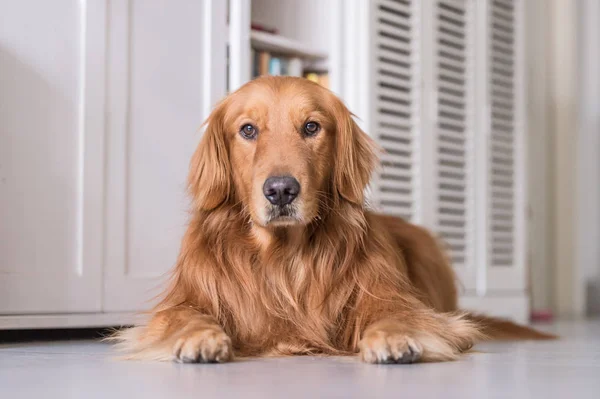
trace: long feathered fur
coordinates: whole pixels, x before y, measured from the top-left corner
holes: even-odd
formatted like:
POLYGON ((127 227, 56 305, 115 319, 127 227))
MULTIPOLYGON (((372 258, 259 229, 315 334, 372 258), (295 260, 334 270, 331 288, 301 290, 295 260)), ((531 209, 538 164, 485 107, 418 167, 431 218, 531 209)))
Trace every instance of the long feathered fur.
MULTIPOLYGON (((180 353, 193 353, 189 337, 194 334, 204 357, 224 361, 236 356, 303 354, 313 353, 347 355, 377 344, 383 334, 407 336, 407 342, 417 341, 425 361, 452 360, 484 335, 478 327, 480 320, 458 311, 454 274, 441 248, 427 231, 394 217, 375 214, 365 210, 363 193, 376 161, 373 143, 358 127, 343 104, 332 95, 324 93, 322 107, 328 108, 336 130, 331 173, 320 173, 325 177, 318 194, 318 215, 307 225, 276 228, 267 233, 254 227, 246 199, 236 188, 231 158, 235 157, 228 145, 223 130, 231 96, 218 106, 209 119, 206 132, 191 162, 189 185, 194 204, 191 218, 170 284, 147 324, 120 332, 114 338, 131 358, 161 360, 185 357, 180 353)), ((262 84, 289 89, 311 84, 288 78, 265 78, 253 82, 244 90, 251 91, 262 84)))

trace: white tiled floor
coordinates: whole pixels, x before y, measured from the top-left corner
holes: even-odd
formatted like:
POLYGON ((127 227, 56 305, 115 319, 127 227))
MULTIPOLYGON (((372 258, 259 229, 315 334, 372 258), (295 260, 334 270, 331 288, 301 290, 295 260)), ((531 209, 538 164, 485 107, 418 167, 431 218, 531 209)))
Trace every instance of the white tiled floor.
POLYGON ((255 359, 220 365, 188 365, 165 363, 126 362, 113 360, 110 345, 90 341, 0 345, 0 398, 213 398, 375 398, 379 397, 428 398, 600 398, 600 321, 592 322, 564 322, 545 329, 557 332, 564 337, 556 342, 489 343, 477 346, 478 352, 451 363, 377 366, 362 364, 353 358, 326 358, 304 357, 277 359, 255 359))

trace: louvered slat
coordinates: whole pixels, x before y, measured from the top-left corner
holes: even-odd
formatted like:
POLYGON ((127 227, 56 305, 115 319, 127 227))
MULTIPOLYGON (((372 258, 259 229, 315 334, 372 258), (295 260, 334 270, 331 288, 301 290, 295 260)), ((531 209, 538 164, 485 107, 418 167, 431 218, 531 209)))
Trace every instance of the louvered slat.
POLYGON ((411 98, 410 93, 404 92, 399 90, 386 87, 381 87, 377 89, 377 92, 379 99, 386 98, 402 102, 410 105, 411 98))
POLYGON ((412 189, 411 183, 410 181, 394 180, 390 179, 386 182, 385 186, 385 190, 391 191, 394 192, 394 191, 406 193, 410 193, 412 189))
POLYGON ((462 268, 471 261, 471 210, 468 203, 470 174, 468 162, 470 139, 470 122, 468 118, 469 92, 468 80, 471 66, 468 40, 468 12, 466 0, 437 0, 435 10, 436 28, 435 32, 437 74, 436 78, 437 98, 437 193, 436 228, 441 237, 447 244, 455 267, 462 268))
POLYGON ((412 145, 410 142, 406 142, 387 140, 383 140, 385 146, 388 153, 405 153, 409 154, 412 150, 412 145))
POLYGON ((383 212, 410 219, 414 218, 415 184, 414 178, 415 174, 414 146, 415 90, 418 82, 415 78, 415 35, 413 1, 377 0, 374 6, 376 17, 374 60, 375 84, 374 92, 375 96, 374 133, 378 143, 384 151, 381 157, 381 171, 378 177, 377 198, 383 212))
POLYGON ((489 248, 491 263, 491 267, 505 266, 511 266, 515 263, 514 254, 515 205, 514 194, 515 187, 514 178, 515 148, 515 119, 514 115, 515 101, 515 83, 514 56, 515 52, 514 9, 512 0, 490 0, 490 26, 488 39, 490 44, 490 52, 489 71, 491 79, 490 86, 490 92, 491 134, 489 144, 489 161, 490 165, 489 192, 490 199, 489 204, 489 248))
POLYGON ((466 244, 464 240, 447 237, 448 238, 444 238, 444 240, 448 245, 461 251, 462 253, 466 245, 466 244))
MULTIPOLYGON (((412 164, 412 158, 404 156, 400 156, 386 152, 381 155, 381 162, 384 167, 392 167, 406 169, 411 169, 413 165, 412 164)), ((386 171, 384 168, 384 172, 386 171)))
POLYGON ((395 1, 391 0, 380 0, 380 9, 385 10, 387 7, 387 14, 394 14, 401 15, 408 18, 411 14, 410 1, 402 2, 395 1))
POLYGON ((374 52, 375 52, 376 58, 380 65, 385 66, 393 70, 397 70, 399 74, 406 71, 407 66, 410 66, 409 62, 407 65, 407 54, 398 53, 381 47, 377 47, 374 52))
POLYGON ((385 32, 382 30, 380 30, 378 40, 380 47, 381 48, 396 52, 403 52, 410 53, 411 48, 409 43, 404 42, 392 37, 384 36, 385 32))
POLYGON ((410 169, 406 168, 398 168, 388 167, 382 174, 386 180, 394 181, 395 180, 399 180, 408 181, 412 179, 412 175, 410 169))

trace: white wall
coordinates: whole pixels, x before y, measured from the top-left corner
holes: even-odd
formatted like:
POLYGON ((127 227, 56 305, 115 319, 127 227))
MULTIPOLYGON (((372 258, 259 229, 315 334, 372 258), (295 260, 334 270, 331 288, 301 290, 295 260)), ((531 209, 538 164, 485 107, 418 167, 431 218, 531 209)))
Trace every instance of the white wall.
POLYGON ((583 0, 580 10, 580 22, 579 38, 581 61, 579 75, 579 89, 581 96, 581 111, 579 116, 580 136, 578 143, 578 184, 580 188, 578 195, 578 233, 579 241, 576 250, 578 254, 578 262, 582 268, 582 276, 586 283, 587 293, 587 313, 600 312, 600 154, 600 44, 598 40, 600 36, 600 2, 596 0, 583 0))
POLYGON ((579 40, 581 60, 579 74, 579 89, 581 97, 580 128, 581 137, 578 142, 579 164, 579 184, 584 189, 580 192, 578 207, 583 211, 579 213, 579 222, 583 230, 579 231, 580 241, 578 249, 581 253, 581 261, 584 267, 583 272, 585 280, 596 280, 600 279, 600 141, 600 42, 600 2, 596 0, 583 0, 580 10, 580 22, 579 40))
POLYGON ((593 0, 572 1, 568 0, 530 0, 528 4, 529 49, 528 53, 529 75, 529 189, 530 197, 529 234, 531 271, 530 278, 534 308, 553 308, 559 316, 582 316, 585 312, 586 286, 600 277, 600 145, 600 50, 598 42, 600 35, 600 2, 593 0))

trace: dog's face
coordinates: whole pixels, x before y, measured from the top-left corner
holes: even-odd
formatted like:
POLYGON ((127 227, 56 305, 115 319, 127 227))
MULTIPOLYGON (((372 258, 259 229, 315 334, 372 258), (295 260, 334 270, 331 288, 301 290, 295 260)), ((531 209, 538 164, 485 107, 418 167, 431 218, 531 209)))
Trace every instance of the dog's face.
POLYGON ((208 127, 192 161, 190 175, 190 187, 198 207, 204 210, 211 210, 225 204, 240 203, 248 213, 255 224, 265 227, 276 227, 311 223, 327 203, 328 208, 342 200, 362 206, 364 189, 368 181, 373 165, 373 154, 370 140, 357 126, 343 103, 327 90, 305 79, 284 77, 266 77, 250 82, 226 98, 214 111, 208 119, 208 127))
POLYGON ((334 144, 335 125, 318 101, 318 89, 293 86, 274 86, 258 84, 247 87, 232 96, 230 108, 231 117, 226 119, 226 129, 228 133, 230 160, 235 188, 240 200, 247 206, 253 221, 258 224, 277 226, 298 223, 307 223, 317 215, 320 194, 325 192, 330 179, 334 144))

